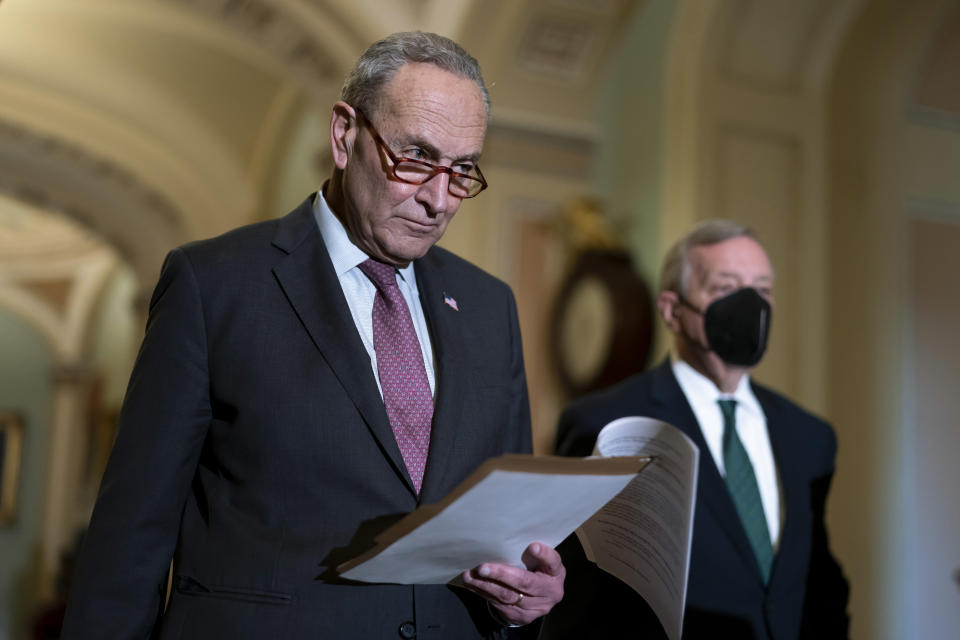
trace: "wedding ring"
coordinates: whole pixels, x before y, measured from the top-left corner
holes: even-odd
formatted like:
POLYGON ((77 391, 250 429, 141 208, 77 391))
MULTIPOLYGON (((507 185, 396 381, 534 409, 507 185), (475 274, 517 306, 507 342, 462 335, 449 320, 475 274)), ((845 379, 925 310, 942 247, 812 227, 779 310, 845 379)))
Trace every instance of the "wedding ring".
POLYGON ((522 601, 524 597, 525 594, 523 592, 519 592, 516 601, 512 605, 518 607, 522 601))

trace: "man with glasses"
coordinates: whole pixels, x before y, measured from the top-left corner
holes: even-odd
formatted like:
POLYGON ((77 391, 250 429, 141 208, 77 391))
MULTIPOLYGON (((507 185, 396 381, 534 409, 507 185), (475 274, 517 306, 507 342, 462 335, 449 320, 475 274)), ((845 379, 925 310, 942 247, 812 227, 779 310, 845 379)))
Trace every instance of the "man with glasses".
POLYGON ((531 450, 529 410, 515 302, 507 286, 436 245, 463 199, 477 196, 487 185, 478 165, 488 119, 489 99, 476 61, 451 40, 430 34, 404 32, 373 44, 357 63, 332 111, 330 135, 335 171, 321 189, 284 218, 242 228, 171 251, 153 297, 147 330, 124 404, 118 434, 79 563, 64 630, 65 638, 478 638, 501 637, 545 614, 563 595, 564 567, 554 549, 534 541, 517 561, 527 568, 490 563, 463 569, 464 589, 443 585, 363 585, 338 579, 334 567, 365 549, 378 532, 422 503, 437 502, 490 456, 531 450), (171 559, 173 563, 169 603, 163 605, 171 559))

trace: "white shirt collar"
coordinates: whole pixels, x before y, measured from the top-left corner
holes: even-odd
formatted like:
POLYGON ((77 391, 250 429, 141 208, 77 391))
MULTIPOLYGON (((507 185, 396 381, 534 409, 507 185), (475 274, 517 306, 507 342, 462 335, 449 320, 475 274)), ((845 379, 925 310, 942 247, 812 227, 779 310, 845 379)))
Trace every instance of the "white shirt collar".
MULTIPOLYGON (((344 226, 327 204, 323 195, 322 190, 318 190, 317 195, 314 201, 313 212, 338 278, 369 258, 369 256, 351 241, 344 226)), ((398 270, 403 279, 415 285, 414 267, 412 261, 405 267, 398 270)))
POLYGON ((722 398, 731 398, 736 400, 741 408, 758 416, 762 416, 763 412, 751 388, 749 375, 744 375, 740 380, 736 389, 733 394, 726 394, 721 392, 714 382, 695 369, 691 365, 674 354, 671 354, 671 363, 674 374, 688 398, 692 402, 707 402, 711 404, 722 398))

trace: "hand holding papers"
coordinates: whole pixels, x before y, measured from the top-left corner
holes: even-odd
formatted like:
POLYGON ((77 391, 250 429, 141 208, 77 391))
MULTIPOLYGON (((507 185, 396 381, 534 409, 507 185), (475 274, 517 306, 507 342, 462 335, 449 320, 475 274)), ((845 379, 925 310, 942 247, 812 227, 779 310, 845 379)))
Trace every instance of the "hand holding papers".
MULTIPOLYGON (((377 548, 338 568, 344 578, 367 582, 442 584, 457 580, 465 569, 494 563, 519 567, 524 552, 533 540, 554 547, 576 529, 587 556, 603 569, 621 579, 644 597, 671 638, 680 638, 691 541, 698 452, 696 446, 678 430, 664 422, 645 418, 624 418, 608 424, 598 437, 597 451, 602 457, 580 459, 510 455, 487 461, 442 502, 418 508, 379 536, 377 548)), ((503 603, 512 601, 502 594, 503 603)))
POLYGON ((459 577, 464 570, 485 563, 520 564, 522 554, 531 542, 539 541, 553 548, 626 486, 648 462, 648 458, 579 459, 507 455, 487 461, 451 494, 439 503, 418 508, 380 535, 376 549, 338 568, 342 576, 350 580, 408 584, 445 584, 459 577))
POLYGON ((527 624, 548 613, 563 597, 566 572, 560 553, 545 544, 533 543, 523 552, 522 559, 526 569, 498 563, 485 563, 461 574, 466 587, 487 600, 489 606, 507 623, 517 625, 527 624))

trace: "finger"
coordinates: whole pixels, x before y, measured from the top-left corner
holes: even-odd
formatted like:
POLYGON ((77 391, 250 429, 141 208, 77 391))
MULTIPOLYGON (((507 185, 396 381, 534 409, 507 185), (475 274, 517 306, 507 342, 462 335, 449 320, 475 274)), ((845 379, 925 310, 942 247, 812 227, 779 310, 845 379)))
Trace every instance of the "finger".
POLYGON ((485 563, 466 573, 471 583, 485 590, 498 601, 508 605, 517 600, 517 593, 525 593, 523 583, 523 574, 530 573, 524 569, 493 563, 485 563))
POLYGON ((556 576, 541 572, 535 572, 515 567, 493 563, 486 563, 465 574, 470 579, 465 581, 481 590, 480 594, 498 603, 509 604, 516 602, 519 594, 524 593, 525 602, 532 606, 548 603, 550 607, 562 598, 565 570, 561 564, 556 576))
POLYGON ((505 620, 512 624, 526 624, 548 613, 563 596, 564 569, 561 564, 561 576, 552 576, 488 562, 462 574, 463 583, 468 589, 487 600, 492 608, 505 620), (520 587, 525 581, 517 580, 508 585, 501 581, 517 574, 531 576, 530 587, 520 587))
POLYGON ((470 572, 475 581, 486 583, 494 593, 504 593, 508 594, 506 598, 499 598, 505 602, 512 602, 516 593, 522 592, 528 595, 537 594, 536 581, 537 574, 520 567, 495 563, 483 563, 470 572), (514 595, 512 597, 508 596, 511 591, 514 595))
POLYGON ((463 581, 472 590, 494 604, 507 605, 513 605, 518 602, 520 593, 524 593, 526 598, 530 595, 521 588, 512 577, 502 573, 498 569, 503 565, 482 565, 463 574, 463 581))
POLYGON ((521 558, 524 564, 529 570, 544 573, 553 576, 561 575, 564 570, 561 556, 556 550, 549 546, 538 542, 533 542, 523 553, 521 558))

